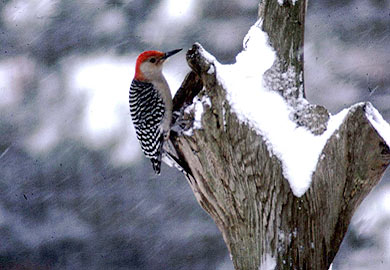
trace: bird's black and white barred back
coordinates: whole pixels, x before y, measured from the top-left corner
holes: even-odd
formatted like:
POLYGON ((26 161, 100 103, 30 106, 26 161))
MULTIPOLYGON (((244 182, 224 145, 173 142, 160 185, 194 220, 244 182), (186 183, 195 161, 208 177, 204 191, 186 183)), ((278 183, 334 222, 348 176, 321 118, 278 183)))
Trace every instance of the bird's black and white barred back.
POLYGON ((162 147, 164 140, 164 132, 161 126, 161 124, 164 118, 165 109, 165 105, 158 91, 154 88, 153 84, 136 80, 135 78, 132 82, 129 93, 129 101, 131 117, 136 131, 137 138, 140 142, 141 148, 146 157, 151 159, 152 165, 156 174, 160 174, 162 147))

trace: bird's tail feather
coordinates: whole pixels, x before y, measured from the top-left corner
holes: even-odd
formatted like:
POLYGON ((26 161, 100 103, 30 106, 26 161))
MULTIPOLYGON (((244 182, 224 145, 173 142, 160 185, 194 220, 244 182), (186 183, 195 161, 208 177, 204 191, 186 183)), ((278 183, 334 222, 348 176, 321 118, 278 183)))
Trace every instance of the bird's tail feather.
POLYGON ((191 169, 190 171, 189 167, 180 160, 171 140, 168 140, 164 142, 163 148, 163 152, 162 161, 171 167, 174 167, 180 171, 189 179, 189 176, 192 176, 191 169))
POLYGON ((155 174, 159 175, 160 174, 161 166, 161 155, 160 158, 151 158, 152 166, 155 172, 155 174))

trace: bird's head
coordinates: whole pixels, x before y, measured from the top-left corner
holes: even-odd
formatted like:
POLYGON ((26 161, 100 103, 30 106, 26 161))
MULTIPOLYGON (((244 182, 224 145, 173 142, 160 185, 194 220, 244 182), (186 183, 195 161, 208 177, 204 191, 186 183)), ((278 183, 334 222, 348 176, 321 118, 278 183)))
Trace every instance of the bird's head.
POLYGON ((182 50, 183 49, 177 49, 172 51, 167 52, 153 51, 146 51, 140 54, 137 59, 136 64, 136 69, 134 79, 145 81, 149 78, 153 78, 155 76, 159 76, 162 72, 162 66, 166 59, 182 50))

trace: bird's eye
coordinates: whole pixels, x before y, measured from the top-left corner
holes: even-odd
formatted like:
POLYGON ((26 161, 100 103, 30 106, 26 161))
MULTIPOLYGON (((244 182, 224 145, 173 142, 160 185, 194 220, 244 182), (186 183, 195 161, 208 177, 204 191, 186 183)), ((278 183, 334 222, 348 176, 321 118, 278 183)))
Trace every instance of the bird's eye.
POLYGON ((152 63, 155 63, 156 61, 156 59, 155 58, 151 58, 149 61, 152 63))

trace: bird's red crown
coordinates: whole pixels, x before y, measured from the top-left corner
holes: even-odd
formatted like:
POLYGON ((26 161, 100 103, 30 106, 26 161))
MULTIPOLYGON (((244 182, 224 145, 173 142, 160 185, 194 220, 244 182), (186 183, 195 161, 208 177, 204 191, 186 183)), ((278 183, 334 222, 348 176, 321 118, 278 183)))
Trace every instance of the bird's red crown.
POLYGON ((143 81, 144 79, 143 75, 140 69, 141 64, 148 59, 153 56, 154 56, 158 58, 162 57, 166 54, 164 53, 159 51, 155 51, 154 50, 150 51, 146 51, 140 54, 137 59, 136 64, 136 69, 134 79, 143 81))

